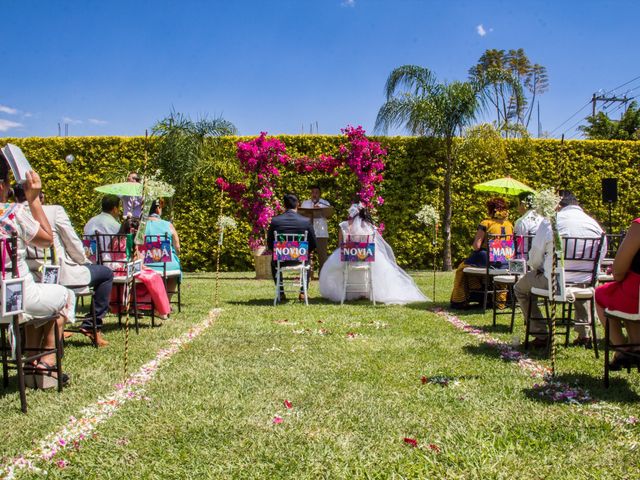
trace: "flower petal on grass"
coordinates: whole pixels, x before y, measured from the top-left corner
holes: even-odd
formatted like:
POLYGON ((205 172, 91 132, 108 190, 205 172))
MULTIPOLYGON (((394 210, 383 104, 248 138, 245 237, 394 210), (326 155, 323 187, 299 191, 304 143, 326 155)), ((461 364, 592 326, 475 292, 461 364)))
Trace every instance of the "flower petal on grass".
POLYGON ((288 409, 292 409, 293 407, 292 403, 289 400, 285 399, 284 402, 284 406, 288 409))
POLYGON ((406 444, 412 447, 416 447, 418 446, 418 442, 416 439, 408 437, 405 437, 403 440, 405 444, 406 444))
POLYGON ((273 417, 272 423, 275 424, 279 424, 283 423, 284 419, 281 417, 277 415, 273 417))

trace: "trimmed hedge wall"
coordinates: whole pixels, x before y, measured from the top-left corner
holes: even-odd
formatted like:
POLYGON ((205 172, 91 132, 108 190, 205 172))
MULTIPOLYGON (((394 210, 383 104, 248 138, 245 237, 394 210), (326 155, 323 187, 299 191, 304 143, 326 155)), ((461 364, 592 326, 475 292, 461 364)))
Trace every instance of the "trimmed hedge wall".
MULTIPOLYGON (((619 180, 619 200, 613 211, 613 229, 626 228, 633 218, 640 216, 640 192, 635 187, 640 159, 640 142, 601 141, 503 140, 506 160, 493 161, 492 153, 461 148, 453 185, 453 224, 452 229, 454 265, 466 256, 478 222, 484 217, 484 203, 489 196, 473 191, 474 183, 509 175, 534 187, 553 186, 573 189, 585 209, 604 225, 608 224, 608 207, 601 202, 601 178, 616 176, 619 180)), ((0 144, 11 142, 20 146, 42 177, 47 203, 58 203, 65 207, 77 229, 81 230, 86 220, 99 211, 99 196, 92 190, 101 184, 124 180, 129 170, 143 170, 145 141, 143 137, 51 137, 53 138, 0 139, 0 144), (76 156, 75 163, 67 164, 63 158, 71 152, 76 156)), ((437 139, 405 137, 377 137, 389 154, 381 193, 386 202, 379 210, 379 216, 386 226, 385 237, 392 246, 401 265, 415 269, 430 267, 433 261, 432 231, 426 231, 413 215, 423 203, 430 203, 442 209, 441 189, 443 168, 441 143, 437 139)), ((238 170, 235 158, 235 144, 241 137, 226 137, 219 142, 215 158, 207 168, 207 177, 199 179, 184 193, 178 192, 173 204, 173 220, 181 237, 183 266, 188 270, 213 270, 215 265, 216 221, 219 211, 220 193, 213 183, 218 175, 232 176, 238 170)), ((336 177, 316 174, 300 175, 288 171, 283 174, 279 195, 291 190, 306 199, 310 184, 321 183, 325 196, 336 208, 339 216, 331 224, 331 242, 335 248, 337 223, 343 217, 357 188, 355 178, 349 174, 336 177)), ((225 270, 246 270, 252 268, 252 258, 246 241, 250 226, 240 221, 238 230, 226 234, 222 265, 225 270)), ((315 157, 322 153, 335 154, 344 138, 337 136, 300 135, 279 137, 286 143, 289 155, 315 157)), ((153 140, 149 140, 150 170, 157 168, 153 163, 153 140)), ((440 254, 443 244, 439 239, 434 252, 440 254)), ((226 204, 225 213, 230 214, 233 210, 226 204)))

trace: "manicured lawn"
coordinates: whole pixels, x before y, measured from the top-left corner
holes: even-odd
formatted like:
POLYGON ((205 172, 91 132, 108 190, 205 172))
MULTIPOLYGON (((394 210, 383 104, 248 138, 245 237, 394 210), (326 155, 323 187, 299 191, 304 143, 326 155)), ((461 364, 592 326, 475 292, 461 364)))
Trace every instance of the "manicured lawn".
MULTIPOLYGON (((43 463, 52 478, 591 478, 637 478, 640 473, 640 427, 632 418, 640 416, 640 373, 615 374, 610 390, 602 389, 602 360, 595 361, 592 350, 559 348, 558 369, 562 381, 586 388, 597 402, 581 405, 549 402, 532 389, 538 382, 512 362, 502 360, 497 350, 453 326, 431 310, 433 303, 405 306, 373 307, 364 301, 338 306, 320 301, 314 281, 310 307, 294 302, 273 308, 271 282, 253 280, 251 274, 224 274, 221 287, 222 313, 211 327, 162 365, 145 390, 148 400, 127 401, 113 416, 97 426, 95 436, 54 457, 69 462, 65 468, 43 463), (421 382, 421 376, 450 378, 449 386, 421 382), (405 437, 417 440, 417 449, 405 442, 405 437)), ((15 386, 0 397, 3 456, 8 458, 30 451, 43 437, 65 425, 70 417, 112 390, 123 379, 122 362, 124 333, 113 322, 106 336, 111 343, 107 349, 94 350, 81 336, 66 348, 65 369, 73 376, 73 385, 60 394, 53 392, 28 392, 30 414, 21 415, 15 386)), ((214 274, 191 274, 185 279, 185 309, 160 327, 130 334, 130 373, 138 369, 171 340, 206 318, 212 306, 214 274)), ((503 326, 491 327, 491 316, 464 312, 459 318, 511 344, 512 337, 503 326)), ((445 306, 453 276, 439 273, 436 298, 445 306)), ((431 273, 414 274, 424 292, 432 296, 431 273)), ((516 335, 523 336, 522 320, 518 318, 516 335)), ((531 357, 548 366, 546 358, 531 357)))

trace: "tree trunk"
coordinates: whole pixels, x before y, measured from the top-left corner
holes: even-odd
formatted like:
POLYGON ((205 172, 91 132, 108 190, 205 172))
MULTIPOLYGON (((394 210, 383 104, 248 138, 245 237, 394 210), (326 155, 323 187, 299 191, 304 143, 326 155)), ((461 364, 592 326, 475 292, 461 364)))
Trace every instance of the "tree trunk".
POLYGON ((446 162, 445 169, 444 192, 444 208, 443 229, 444 237, 443 260, 443 271, 452 271, 451 233, 452 215, 452 209, 451 186, 453 170, 452 145, 452 139, 446 139, 446 162))

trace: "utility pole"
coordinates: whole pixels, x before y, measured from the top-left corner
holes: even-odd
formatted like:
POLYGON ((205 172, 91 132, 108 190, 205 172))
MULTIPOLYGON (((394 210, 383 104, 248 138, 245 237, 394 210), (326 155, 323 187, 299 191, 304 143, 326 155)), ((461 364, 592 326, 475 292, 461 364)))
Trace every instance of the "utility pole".
POLYGON ((592 106, 592 116, 595 117, 596 111, 596 106, 597 102, 614 103, 619 102, 624 103, 625 109, 626 111, 626 106, 630 99, 626 95, 623 97, 617 97, 615 96, 611 97, 607 97, 603 95, 597 95, 594 93, 591 100, 592 106))

